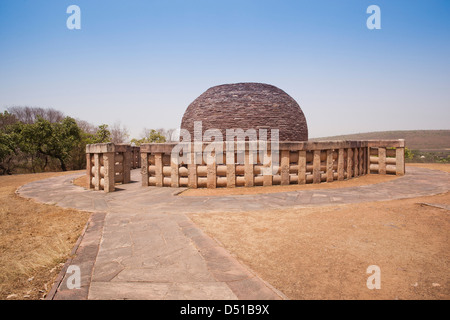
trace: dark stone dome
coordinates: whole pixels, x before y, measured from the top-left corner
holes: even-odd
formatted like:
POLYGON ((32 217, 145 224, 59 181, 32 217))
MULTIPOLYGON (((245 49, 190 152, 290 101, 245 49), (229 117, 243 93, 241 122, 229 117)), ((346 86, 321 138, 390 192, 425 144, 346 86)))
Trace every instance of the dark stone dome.
POLYGON ((226 134, 226 129, 235 129, 240 128, 244 130, 255 129, 258 133, 259 129, 266 129, 270 140, 270 129, 279 129, 279 141, 308 141, 308 130, 305 117, 300 107, 295 100, 282 90, 274 86, 260 83, 238 83, 221 85, 210 88, 189 105, 182 118, 181 129, 188 129, 193 140, 194 134, 194 121, 202 121, 202 134, 208 129, 220 129, 225 140, 226 134))

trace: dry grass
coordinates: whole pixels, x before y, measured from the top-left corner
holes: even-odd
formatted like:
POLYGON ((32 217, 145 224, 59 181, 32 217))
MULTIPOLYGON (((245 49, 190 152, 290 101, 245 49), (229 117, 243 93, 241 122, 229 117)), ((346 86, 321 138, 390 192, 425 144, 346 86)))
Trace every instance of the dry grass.
MULTIPOLYGON (((450 221, 449 211, 419 204, 423 202, 450 205, 450 192, 442 195, 412 199, 345 205, 296 209, 268 210, 234 213, 208 213, 190 215, 194 222, 222 243, 224 247, 263 278, 292 299, 450 299, 449 279, 450 243, 449 239, 450 221), (369 290, 366 286, 367 277, 366 270, 369 265, 378 265, 381 269, 381 290, 369 290)), ((448 172, 450 165, 438 165, 441 169, 448 172)))
POLYGON ((89 213, 60 208, 55 206, 41 204, 20 197, 15 194, 15 190, 22 185, 33 181, 69 173, 43 173, 8 176, 0 176, 0 299, 6 299, 9 295, 11 299, 39 299, 45 296, 62 266, 69 256, 70 252, 89 218, 89 213))
POLYGON ((84 188, 87 189, 89 188, 87 180, 87 176, 85 175, 82 176, 77 178, 73 180, 73 184, 84 188))

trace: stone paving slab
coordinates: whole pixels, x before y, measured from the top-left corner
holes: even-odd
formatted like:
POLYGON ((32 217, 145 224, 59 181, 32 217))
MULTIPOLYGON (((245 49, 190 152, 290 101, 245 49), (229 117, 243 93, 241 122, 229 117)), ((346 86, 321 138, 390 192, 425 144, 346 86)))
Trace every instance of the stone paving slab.
POLYGON ((62 300, 82 300, 87 298, 91 282, 91 278, 98 251, 102 233, 103 225, 106 214, 104 213, 93 213, 90 218, 80 242, 76 246, 71 254, 72 258, 67 261, 62 270, 59 277, 56 281, 56 284, 48 294, 47 299, 62 300), (80 268, 81 282, 80 284, 81 288, 75 290, 67 288, 67 283, 72 273, 65 273, 72 264, 80 268))
MULTIPOLYGON (((450 174, 440 171, 407 167, 407 175, 385 183, 337 189, 302 190, 269 194, 197 197, 176 196, 183 188, 142 187, 139 183, 120 185, 117 192, 109 193, 87 190, 73 185, 71 181, 82 174, 63 176, 37 181, 24 185, 16 192, 20 195, 41 202, 93 212, 91 219, 74 257, 68 263, 79 266, 82 274, 81 289, 72 291, 66 287, 67 274, 61 279, 53 298, 58 299, 260 299, 287 299, 284 295, 259 278, 250 270, 241 264, 213 239, 204 234, 185 214, 190 213, 257 210, 331 205, 410 198, 447 192, 450 186, 450 174)), ((132 171, 131 180, 140 181, 140 173, 138 169, 132 171)))
POLYGON ((218 282, 211 282, 203 283, 199 282, 189 283, 172 283, 126 282, 117 282, 113 283, 107 282, 93 282, 90 289, 90 299, 99 300, 131 300, 220 300, 237 300, 238 298, 226 284, 218 282))

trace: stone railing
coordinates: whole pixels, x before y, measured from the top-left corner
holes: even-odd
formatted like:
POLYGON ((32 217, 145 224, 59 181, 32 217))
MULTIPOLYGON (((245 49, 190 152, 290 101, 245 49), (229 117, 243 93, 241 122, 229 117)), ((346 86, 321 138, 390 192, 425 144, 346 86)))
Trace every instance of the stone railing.
POLYGON ((405 144, 404 140, 384 140, 378 141, 372 140, 374 141, 368 141, 368 151, 369 157, 368 161, 369 173, 376 174, 388 174, 405 175, 405 144))
POLYGON ((141 164, 140 147, 138 146, 131 146, 131 169, 133 169, 140 168, 141 164))
POLYGON ((206 188, 248 186, 264 186, 331 182, 337 180, 341 181, 370 173, 375 174, 394 174, 401 175, 405 174, 404 161, 404 140, 369 140, 367 141, 337 141, 315 142, 280 142, 278 150, 272 155, 269 144, 267 152, 262 153, 258 152, 258 147, 247 142, 239 159, 236 144, 230 149, 224 143, 222 158, 214 155, 211 161, 205 161, 203 151, 211 144, 203 143, 197 151, 192 143, 189 154, 185 154, 185 159, 191 159, 186 163, 172 157, 172 150, 178 143, 150 144, 141 144, 142 186, 206 188))
POLYGON ((104 144, 94 144, 86 146, 87 160, 87 176, 89 188, 109 192, 114 191, 117 183, 130 183, 130 169, 142 166, 141 170, 143 186, 206 188, 250 186, 261 186, 318 183, 345 180, 367 174, 390 174, 401 175, 405 174, 404 150, 405 146, 404 140, 369 140, 363 141, 288 142, 280 142, 277 151, 272 152, 269 143, 265 152, 258 149, 258 144, 245 143, 239 144, 235 142, 232 146, 223 143, 223 154, 213 152, 209 162, 204 151, 212 146, 207 143, 201 144, 198 151, 192 143, 190 152, 185 154, 184 160, 189 159, 186 163, 172 157, 172 151, 179 143, 144 144, 139 147, 133 147, 129 145, 108 143, 104 144), (236 150, 245 150, 240 153, 236 150))
POLYGON ((86 146, 87 167, 86 168, 88 183, 90 189, 103 190, 106 192, 111 192, 115 190, 115 184, 120 183, 125 184, 130 182, 130 169, 136 166, 137 162, 133 157, 133 153, 139 153, 139 147, 133 150, 134 147, 124 144, 103 143, 101 144, 92 144, 86 146))

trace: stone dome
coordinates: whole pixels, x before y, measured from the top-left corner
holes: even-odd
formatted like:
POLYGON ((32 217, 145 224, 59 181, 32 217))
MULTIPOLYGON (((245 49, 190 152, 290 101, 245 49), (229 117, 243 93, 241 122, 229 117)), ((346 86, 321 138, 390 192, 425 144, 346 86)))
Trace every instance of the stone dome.
POLYGON ((181 129, 188 129, 193 140, 194 134, 194 121, 202 121, 202 134, 208 129, 220 129, 225 140, 226 134, 226 129, 255 129, 258 133, 260 129, 266 129, 270 140, 270 129, 279 129, 279 141, 308 141, 308 131, 306 119, 300 107, 295 100, 282 90, 274 86, 260 83, 238 83, 215 86, 207 90, 189 105, 182 118, 181 129))

